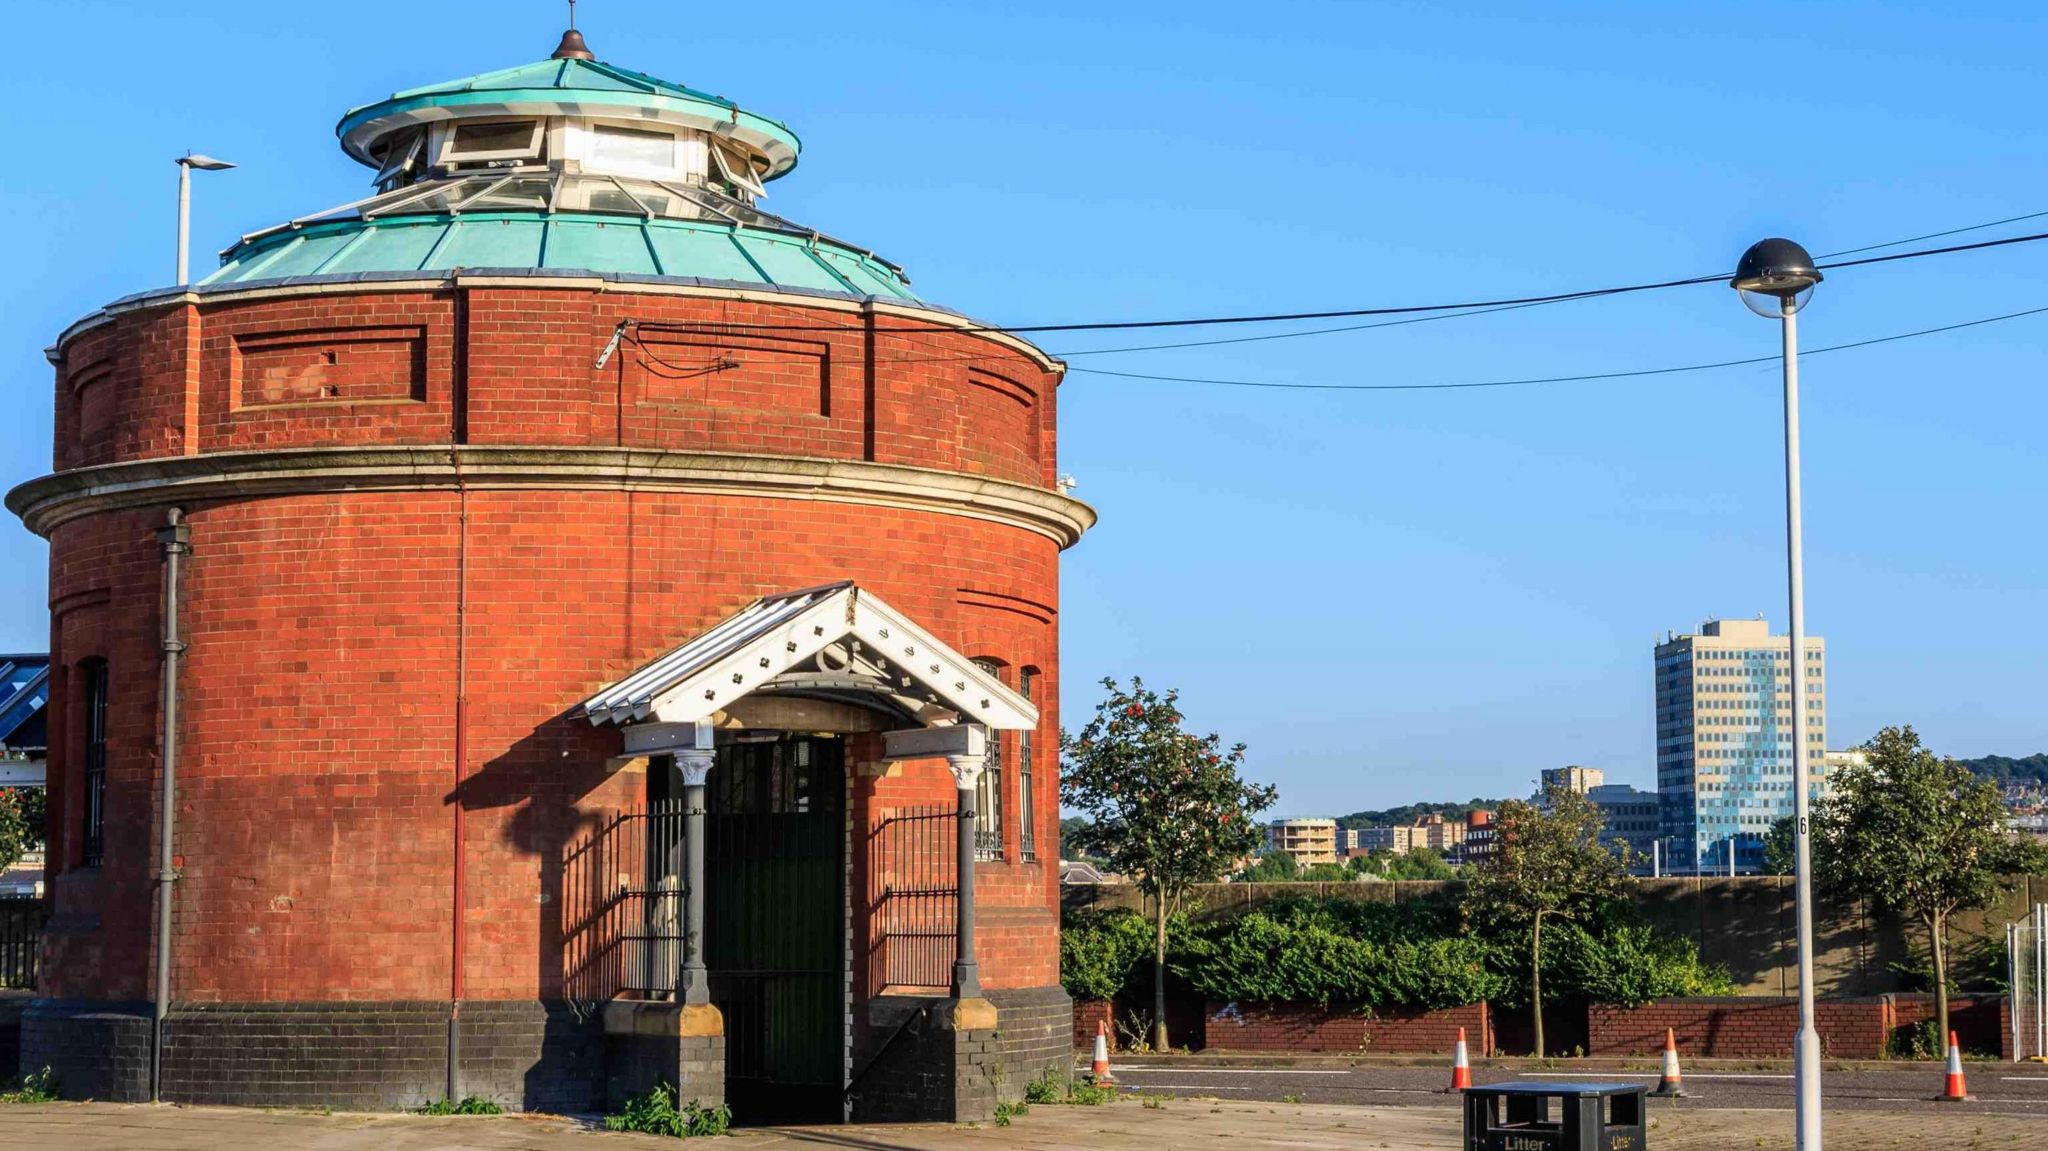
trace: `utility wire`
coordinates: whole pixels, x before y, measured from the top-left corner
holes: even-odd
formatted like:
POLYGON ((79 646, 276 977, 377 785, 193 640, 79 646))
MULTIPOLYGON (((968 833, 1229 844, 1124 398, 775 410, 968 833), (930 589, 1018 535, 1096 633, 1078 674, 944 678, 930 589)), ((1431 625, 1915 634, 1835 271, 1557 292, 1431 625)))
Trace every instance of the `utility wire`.
MULTIPOLYGON (((1410 391, 1478 389, 1647 377, 1777 362, 1779 355, 1762 356, 1649 369, 1544 377, 1444 383, 1402 384, 1322 384, 1163 375, 1090 368, 1072 368, 1072 372, 1151 381, 1269 389, 1339 391, 1410 391)), ((2047 306, 1973 320, 1800 351, 1802 356, 1825 354, 1955 331, 2044 313, 2048 313, 2047 306)))
POLYGON ((2048 211, 2039 211, 1998 220, 1935 232, 1888 242, 1821 254, 1814 259, 1825 260, 1912 243, 1920 242, 2048 216, 2048 211))
MULTIPOLYGON (((924 324, 904 328, 842 324, 795 324, 726 322, 724 328, 758 331, 804 331, 945 334, 1012 334, 1153 329, 1476 311, 1567 302, 1728 281, 1726 272, 1703 276, 1531 296, 1452 303, 1263 314, 1233 315, 1126 321, 1102 321, 1031 325, 950 325, 924 324)), ((1815 265, 1822 271, 1913 259, 2048 240, 2048 232, 1815 265)), ((643 328, 661 331, 665 324, 638 324, 643 328)))

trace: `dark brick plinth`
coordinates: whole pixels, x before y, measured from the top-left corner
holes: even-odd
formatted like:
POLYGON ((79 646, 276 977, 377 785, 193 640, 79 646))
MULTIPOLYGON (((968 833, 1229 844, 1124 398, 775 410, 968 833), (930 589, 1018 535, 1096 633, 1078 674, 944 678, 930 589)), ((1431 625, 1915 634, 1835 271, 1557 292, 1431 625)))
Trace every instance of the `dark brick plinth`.
POLYGON ((32 1072, 47 1067, 54 1073, 63 1098, 131 1102, 148 1100, 152 1016, 148 1003, 108 1003, 76 1000, 36 999, 22 1012, 20 1048, 21 1066, 32 1072))
POLYGON ((852 1117, 856 1122, 911 1121, 961 1122, 989 1118, 998 1102, 1020 1100, 1030 1080, 1048 1073, 1064 1077, 1069 1070, 1072 1005, 1064 990, 1054 988, 989 991, 983 1003, 905 996, 885 996, 871 999, 855 1036, 855 1082, 851 1093, 852 1117), (990 1007, 994 1015, 994 1027, 985 1026, 990 1007))
MULTIPOLYGON (((167 1019, 162 1095, 170 1103, 393 1110, 420 1106, 447 1094, 450 1004, 431 1000, 374 1003, 277 1003, 179 1005, 167 1019)), ((588 1111, 602 1100, 603 1043, 597 1019, 576 1014, 566 1004, 531 1001, 466 1002, 461 1015, 459 1094, 482 1096, 513 1110, 588 1111)), ((149 1098, 150 1005, 37 999, 22 1016, 23 1067, 51 1066, 65 1097, 131 1101, 149 1098)))
POLYGON ((606 1070, 604 1098, 608 1107, 618 1109, 630 1097, 644 1094, 662 1081, 675 1084, 679 1100, 709 1107, 725 1102, 725 1040, 722 1020, 715 1008, 702 1004, 683 1007, 672 1003, 617 1000, 605 1005, 603 1023, 606 1070))

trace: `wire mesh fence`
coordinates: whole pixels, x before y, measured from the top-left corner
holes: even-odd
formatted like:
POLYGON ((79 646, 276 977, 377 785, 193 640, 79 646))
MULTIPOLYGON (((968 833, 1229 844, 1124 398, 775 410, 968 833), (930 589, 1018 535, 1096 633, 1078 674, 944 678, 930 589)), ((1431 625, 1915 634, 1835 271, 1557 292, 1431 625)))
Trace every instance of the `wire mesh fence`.
POLYGON ((2035 904, 2028 918, 2007 926, 2009 973, 2009 1006, 2014 1060, 2048 1060, 2048 903, 2035 904))

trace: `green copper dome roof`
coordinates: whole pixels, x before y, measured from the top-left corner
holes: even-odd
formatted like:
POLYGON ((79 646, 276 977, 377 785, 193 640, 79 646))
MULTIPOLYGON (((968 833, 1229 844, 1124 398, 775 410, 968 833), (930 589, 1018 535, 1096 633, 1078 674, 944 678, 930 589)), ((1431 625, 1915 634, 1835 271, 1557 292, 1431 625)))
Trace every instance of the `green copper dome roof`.
POLYGON ((250 235, 223 255, 223 266, 199 286, 215 287, 311 277, 375 274, 522 269, 670 279, 916 301, 901 270, 878 256, 700 186, 596 175, 486 173, 418 184, 250 235))
POLYGON ((372 145, 393 132, 415 124, 482 113, 621 116, 662 121, 710 131, 747 142, 772 162, 765 179, 774 179, 794 168, 802 145, 786 124, 744 111, 727 99, 595 60, 557 58, 395 93, 385 100, 348 111, 335 128, 343 147, 353 158, 376 168, 372 145))
POLYGON ((916 301, 900 268, 866 250, 754 207, 761 183, 793 169, 801 145, 786 125, 745 112, 727 99, 595 60, 573 29, 552 59, 402 92, 346 113, 336 131, 351 157, 379 169, 379 194, 248 235, 222 254, 222 266, 198 286, 213 288, 314 279, 365 279, 463 271, 584 274, 916 301), (490 144, 456 146, 470 132, 498 134, 490 144), (615 154, 592 150, 605 141, 622 148, 615 154))

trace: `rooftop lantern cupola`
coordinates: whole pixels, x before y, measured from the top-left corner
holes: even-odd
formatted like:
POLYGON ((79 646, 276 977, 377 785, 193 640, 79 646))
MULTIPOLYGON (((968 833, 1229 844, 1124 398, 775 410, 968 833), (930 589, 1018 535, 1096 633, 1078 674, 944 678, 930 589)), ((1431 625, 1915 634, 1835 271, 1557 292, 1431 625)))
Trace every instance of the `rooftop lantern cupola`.
POLYGON ((767 184, 795 168, 802 145, 786 124, 745 111, 731 100, 601 61, 573 26, 546 60, 405 91, 347 112, 335 129, 344 152, 375 171, 372 196, 242 237, 206 286, 326 274, 404 272, 457 267, 536 268, 697 279, 912 300, 903 271, 872 253, 759 209, 767 184), (635 243, 624 226, 635 218, 645 234, 635 243), (509 225, 486 235, 481 222, 509 225))

